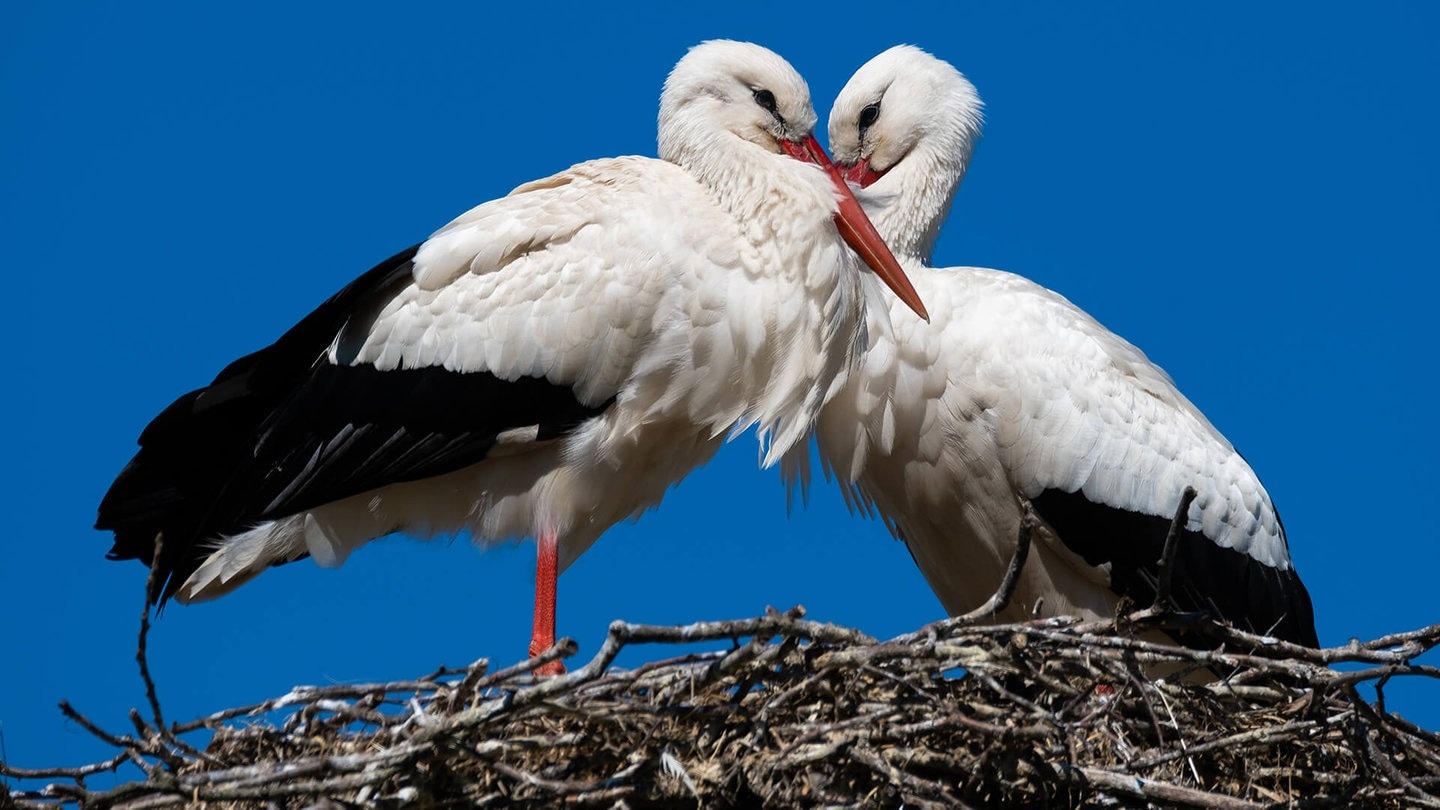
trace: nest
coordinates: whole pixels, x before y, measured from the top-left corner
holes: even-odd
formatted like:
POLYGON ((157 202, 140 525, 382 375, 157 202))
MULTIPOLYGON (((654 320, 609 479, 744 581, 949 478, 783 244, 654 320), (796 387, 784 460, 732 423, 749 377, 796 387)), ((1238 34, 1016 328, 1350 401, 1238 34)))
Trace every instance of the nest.
POLYGON ((142 611, 137 655, 152 719, 131 710, 135 735, 112 735, 64 702, 64 714, 117 749, 113 759, 78 768, 26 769, 0 763, 0 776, 57 781, 39 789, 0 792, 0 807, 160 808, 202 804, 286 808, 482 806, 722 807, 865 806, 1147 807, 1256 808, 1278 805, 1381 808, 1440 807, 1440 736, 1385 710, 1384 685, 1397 676, 1440 679, 1440 668, 1413 662, 1440 643, 1440 625, 1331 649, 1306 648, 1171 610, 1168 593, 1179 530, 1194 491, 1186 490, 1161 556, 1154 605, 1103 623, 1054 618, 1011 624, 985 624, 1007 604, 1028 553, 1033 514, 1023 524, 1009 569, 994 596, 977 610, 881 643, 851 628, 807 621, 801 608, 751 619, 665 627, 614 622, 597 656, 569 675, 537 678, 532 671, 576 652, 570 640, 519 665, 491 672, 487 660, 403 682, 301 688, 257 705, 229 709, 191 722, 166 725, 146 661, 149 610, 142 611), (729 640, 726 649, 671 658, 629 670, 610 669, 626 645, 729 640), (145 777, 106 791, 87 788, 86 778, 130 763, 145 777), (1163 632, 1187 639, 1188 647, 1152 641, 1163 632), (1373 704, 1358 693, 1363 683, 1376 690, 1373 704), (203 750, 186 738, 210 734, 203 750))
POLYGON ((1087 624, 1061 618, 979 627, 970 616, 947 620, 881 643, 853 629, 808 621, 799 608, 754 619, 664 627, 614 623, 598 655, 563 677, 535 678, 532 669, 574 651, 569 642, 519 665, 491 672, 486 661, 404 682, 299 688, 272 700, 167 727, 152 699, 153 723, 132 712, 135 735, 110 735, 69 707, 66 713, 117 748, 114 759, 77 769, 29 770, 0 765, 9 777, 62 779, 37 791, 12 791, 0 805, 141 808, 195 805, 294 807, 509 805, 632 807, 818 806, 1072 806, 1249 808, 1282 804, 1366 807, 1440 807, 1440 736, 1384 711, 1383 684, 1397 676, 1440 677, 1440 670, 1411 660, 1440 642, 1440 626, 1320 651, 1240 632, 1199 617, 1133 615, 1129 621, 1087 624), (617 671, 609 665, 627 644, 730 640, 723 648, 617 671), (1205 651, 1150 642, 1139 631, 1177 623, 1216 642, 1205 651), (139 765, 146 777, 105 791, 87 789, 86 777, 128 763, 139 765), (1367 682, 1377 689, 1373 704, 1356 691, 1367 682), (185 740, 209 733, 204 751, 185 740), (1341 661, 1361 664, 1346 672, 1330 668, 1341 661))

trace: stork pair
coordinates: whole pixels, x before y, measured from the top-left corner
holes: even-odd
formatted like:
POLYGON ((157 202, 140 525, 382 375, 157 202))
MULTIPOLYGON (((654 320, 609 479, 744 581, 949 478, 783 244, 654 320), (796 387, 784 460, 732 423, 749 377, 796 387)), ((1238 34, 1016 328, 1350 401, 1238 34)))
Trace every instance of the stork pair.
POLYGON ((394 531, 422 537, 468 533, 478 544, 534 536, 540 556, 532 653, 554 641, 555 578, 609 527, 658 503, 667 487, 710 458, 728 435, 756 426, 768 466, 780 462, 799 481, 811 431, 854 505, 876 506, 906 542, 948 611, 964 610, 990 595, 1027 499, 1046 521, 1016 603, 1101 616, 1113 613, 1116 596, 1153 587, 1152 521, 1166 521, 1186 483, 1200 487, 1176 595, 1255 629, 1314 644, 1308 599, 1292 569, 1278 517, 1252 471, 1158 368, 1060 297, 1013 276, 986 270, 935 271, 925 266, 980 129, 979 99, 960 73, 914 48, 891 49, 861 69, 836 101, 830 124, 832 148, 852 180, 870 189, 852 192, 812 136, 816 119, 805 83, 783 59, 757 45, 719 41, 698 45, 675 66, 660 97, 659 160, 633 157, 585 162, 477 207, 349 284, 271 345, 230 364, 209 386, 178 398, 141 433, 140 449, 102 501, 97 527, 116 533, 110 557, 156 565, 152 602, 203 600, 224 594, 269 567, 305 557, 337 566, 357 547, 394 531), (892 300, 860 270, 862 261, 896 293, 892 300), (868 202, 882 240, 859 205, 868 202))

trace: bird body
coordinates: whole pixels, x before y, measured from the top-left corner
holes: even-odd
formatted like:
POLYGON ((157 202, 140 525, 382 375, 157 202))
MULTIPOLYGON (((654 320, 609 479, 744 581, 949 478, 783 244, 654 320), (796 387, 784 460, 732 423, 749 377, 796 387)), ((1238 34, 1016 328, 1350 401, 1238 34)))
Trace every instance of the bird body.
POLYGON ((270 346, 231 365, 210 385, 176 400, 142 435, 140 450, 102 502, 98 526, 117 532, 112 558, 150 560, 157 535, 163 535, 161 591, 151 598, 207 599, 227 592, 269 567, 310 555, 323 565, 338 565, 358 546, 394 531, 427 538, 467 533, 478 543, 538 536, 562 571, 611 525, 655 505, 667 487, 710 457, 730 434, 756 425, 772 461, 805 437, 823 400, 837 389, 864 339, 859 263, 835 227, 846 206, 831 174, 789 157, 808 139, 815 120, 804 82, 778 55, 746 43, 712 42, 696 47, 674 68, 661 100, 660 159, 630 157, 590 161, 478 206, 352 283, 270 346))
POLYGON ((909 549, 946 610, 956 615, 979 606, 994 592, 1012 556, 1027 500, 1043 521, 1005 618, 1024 618, 1037 608, 1046 615, 1112 616, 1122 595, 1142 604, 1153 598, 1161 545, 1186 485, 1197 488, 1175 568, 1174 599, 1187 609, 1207 609, 1248 628, 1313 645, 1316 640, 1309 597, 1295 572, 1279 516, 1251 467, 1157 365, 1063 297, 1016 275, 978 267, 929 268, 934 242, 979 134, 980 105, 973 88, 953 67, 917 49, 902 46, 883 53, 856 73, 839 97, 831 114, 831 149, 850 177, 869 185, 861 199, 928 305, 932 321, 884 317, 886 302, 872 297, 868 353, 842 390, 823 410, 816 429, 820 454, 855 508, 877 510, 909 549))
MULTIPOLYGON (((770 240, 748 245, 729 217, 667 217, 667 211, 704 211, 712 202, 689 173, 664 161, 632 158, 585 163, 464 214, 420 246, 409 281, 397 290, 381 289, 373 321, 351 320, 324 350, 330 376, 356 367, 374 382, 385 372, 441 368, 461 384, 478 371, 506 381, 544 380, 516 421, 524 423, 546 396, 600 412, 573 425, 489 423, 494 405, 473 403, 494 446, 461 469, 390 483, 393 469, 382 465, 348 497, 324 501, 292 515, 288 499, 305 502, 304 471, 269 476, 286 484, 285 496, 260 517, 283 516, 234 535, 222 553, 197 571, 183 599, 222 594, 238 575, 260 573, 277 552, 286 560, 309 554, 323 565, 338 565, 362 543, 396 531, 423 537, 467 531, 483 542, 531 537, 543 528, 557 533, 561 571, 591 545, 606 528, 659 502, 667 486, 710 457, 732 429, 756 424, 785 448, 806 430, 805 408, 815 408, 854 350, 858 277, 846 272, 842 246, 831 244, 809 257, 780 257, 770 240), (836 292, 830 305, 781 314, 771 302, 805 299, 805 285, 827 286, 836 292), (777 333, 792 334, 809 350, 757 355, 748 375, 733 372, 777 333), (733 276, 767 264, 804 269, 796 278, 733 284, 733 276), (646 222, 666 221, 665 229, 636 228, 646 222), (802 278, 810 270, 830 278, 802 278)), ((317 401, 301 388, 292 398, 309 413, 337 414, 371 394, 328 386, 317 401)), ((815 192, 811 208, 824 212, 829 190, 819 172, 777 155, 779 167, 801 169, 798 178, 815 192)), ((278 446, 298 464, 310 458, 287 436, 278 446)), ((408 441, 430 433, 408 421, 400 425, 408 441)), ((324 459, 330 467, 348 461, 342 444, 324 459)), ((356 480, 356 468, 346 463, 345 475, 356 480)), ((834 226, 817 216, 817 230, 834 226)), ((346 427, 358 420, 334 418, 346 427)))

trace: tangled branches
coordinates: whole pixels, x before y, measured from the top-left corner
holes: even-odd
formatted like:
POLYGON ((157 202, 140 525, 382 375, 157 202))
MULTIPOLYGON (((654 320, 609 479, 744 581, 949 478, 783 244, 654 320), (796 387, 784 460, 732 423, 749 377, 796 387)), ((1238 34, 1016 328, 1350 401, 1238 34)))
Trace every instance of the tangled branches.
POLYGON ((1339 648, 1310 650, 1189 617, 1185 629, 1214 639, 1212 649, 1196 650, 1145 641, 1131 623, 1082 624, 1062 618, 986 627, 955 618, 882 643, 847 628, 806 621, 800 609, 753 619, 664 627, 614 623, 599 654, 568 676, 536 679, 529 672, 574 649, 567 643, 515 667, 489 672, 486 661, 404 682, 301 688, 272 700, 165 727, 133 715, 134 735, 111 735, 68 707, 66 713, 118 749, 114 759, 81 769, 34 771, 0 765, 8 777, 64 779, 37 791, 12 792, 16 806, 173 807, 202 802, 307 807, 324 798, 347 805, 557 804, 681 807, 758 805, 1071 806, 1101 800, 1120 806, 1258 807, 1279 803, 1382 807, 1440 807, 1440 738, 1362 699, 1356 686, 1403 676, 1440 678, 1440 670, 1411 660, 1440 643, 1440 625, 1339 648), (609 666, 627 644, 731 640, 726 649, 665 660, 623 672, 609 666), (128 763, 141 767, 145 778, 104 791, 87 789, 86 777, 128 763), (204 751, 184 740, 207 730, 214 734, 204 751), (284 713, 279 725, 239 719, 284 713), (1209 684, 1192 683, 1201 671, 1222 676, 1209 684), (1342 661, 1361 665, 1346 672, 1328 666, 1342 661), (1146 677, 1160 668, 1175 674, 1166 680, 1146 677))
POLYGON ((1007 604, 1028 552, 1035 517, 1028 512, 1002 585, 984 607, 882 643, 849 628, 803 620, 803 608, 752 619, 663 627, 614 622, 596 657, 569 675, 536 679, 534 670, 577 651, 569 639, 529 661, 491 673, 485 660, 411 681, 301 688, 256 705, 229 709, 186 723, 166 725, 145 658, 148 611, 142 613, 137 656, 152 719, 131 710, 134 735, 112 735, 67 704, 61 711, 118 751, 110 760, 78 768, 24 769, 0 763, 0 776, 59 780, 41 789, 0 792, 0 810, 74 804, 92 808, 163 808, 207 803, 280 807, 507 805, 696 806, 1075 806, 1255 808, 1273 805, 1440 808, 1440 737, 1384 710, 1383 686, 1394 677, 1440 678, 1440 669, 1413 660, 1440 644, 1440 625, 1330 649, 1310 649, 1171 610, 1168 567, 1194 490, 1186 490, 1164 546, 1155 604, 1112 621, 1085 623, 1062 617, 1005 625, 983 625, 1007 604), (629 671, 609 668, 627 644, 721 641, 729 648, 659 661, 629 671), (109 790, 91 790, 85 780, 130 763, 145 777, 109 790), (1184 647, 1152 641, 1158 629, 1210 643, 1184 647), (1357 692, 1367 682, 1377 690, 1374 705, 1357 692), (203 751, 185 738, 211 733, 203 751), (258 718, 284 713, 279 726, 258 718))

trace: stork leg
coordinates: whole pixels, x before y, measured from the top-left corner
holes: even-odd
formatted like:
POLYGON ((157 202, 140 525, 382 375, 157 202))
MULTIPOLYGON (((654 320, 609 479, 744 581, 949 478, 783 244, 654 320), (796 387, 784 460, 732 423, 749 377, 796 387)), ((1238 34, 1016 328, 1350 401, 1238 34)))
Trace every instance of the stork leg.
MULTIPOLYGON (((540 532, 537 538, 538 552, 533 630, 529 651, 532 657, 542 653, 555 645, 558 565, 558 537, 555 531, 546 528, 540 532)), ((566 672, 564 664, 557 660, 536 669, 535 675, 560 675, 566 672)))

